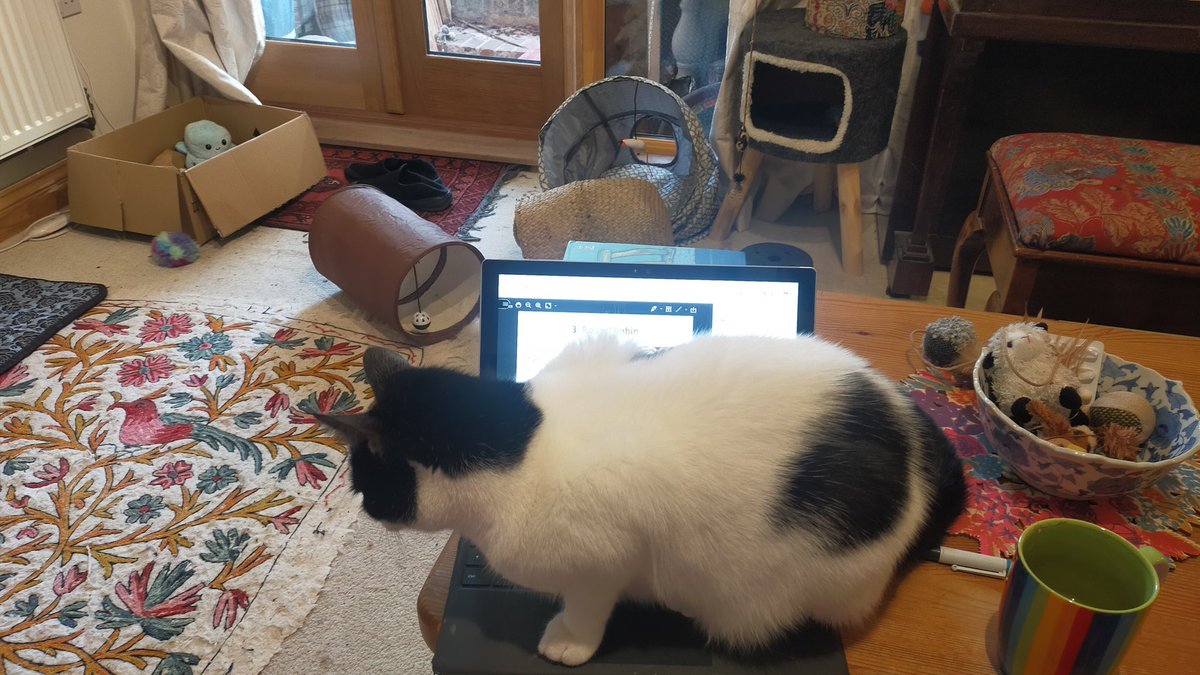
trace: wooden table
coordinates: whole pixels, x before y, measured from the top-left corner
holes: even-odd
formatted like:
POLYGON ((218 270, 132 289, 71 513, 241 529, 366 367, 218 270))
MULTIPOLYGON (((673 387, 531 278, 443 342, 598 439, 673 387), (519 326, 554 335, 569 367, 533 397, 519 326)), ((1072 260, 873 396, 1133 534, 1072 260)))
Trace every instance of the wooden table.
POLYGON ((1175 0, 937 0, 931 16, 902 154, 893 204, 887 226, 879 229, 879 248, 882 260, 888 260, 888 288, 894 296, 926 295, 935 264, 946 269, 962 222, 974 207, 983 179, 985 149, 1003 135, 1042 131, 1065 131, 1200 144, 1200 90, 1194 74, 1200 63, 1200 1, 1175 0))
MULTIPOLYGON (((963 673, 992 671, 989 653, 1003 581, 950 571, 945 565, 924 562, 896 585, 879 618, 860 631, 843 634, 850 671, 857 673, 963 673)), ((817 298, 816 333, 862 354, 888 376, 898 380, 914 371, 908 359, 911 332, 950 312, 971 320, 982 337, 1015 318, 1009 315, 950 309, 897 300, 880 300, 822 292, 817 298)), ((1199 559, 1180 563, 1163 588, 1123 666, 1123 673, 1192 673, 1200 669, 1200 563, 1199 559)), ((1150 366, 1169 377, 1183 381, 1189 393, 1200 393, 1200 339, 1089 325, 1082 335, 1103 341, 1107 352, 1150 366)), ((418 598, 418 612, 425 641, 433 649, 441 621, 458 539, 453 536, 434 566, 418 598)), ((1052 330, 1076 330, 1077 324, 1050 321, 1052 330)), ((975 542, 958 536, 951 544, 970 549, 975 542)))

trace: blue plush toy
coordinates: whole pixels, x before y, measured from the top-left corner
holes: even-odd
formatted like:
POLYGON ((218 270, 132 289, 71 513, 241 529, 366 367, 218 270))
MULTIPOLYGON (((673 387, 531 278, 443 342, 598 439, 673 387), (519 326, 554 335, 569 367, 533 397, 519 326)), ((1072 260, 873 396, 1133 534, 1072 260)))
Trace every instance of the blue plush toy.
POLYGON ((187 124, 185 129, 184 140, 176 143, 175 149, 185 155, 185 168, 190 168, 203 161, 211 158, 234 147, 230 133, 220 125, 208 120, 201 120, 187 124))

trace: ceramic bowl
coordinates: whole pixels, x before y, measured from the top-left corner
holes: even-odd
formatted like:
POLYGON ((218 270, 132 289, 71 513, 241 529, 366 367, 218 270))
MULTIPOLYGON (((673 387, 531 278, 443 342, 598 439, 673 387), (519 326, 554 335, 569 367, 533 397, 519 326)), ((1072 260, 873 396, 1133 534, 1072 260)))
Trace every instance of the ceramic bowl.
POLYGON ((1167 379, 1152 369, 1109 355, 1105 355, 1097 385, 1097 395, 1110 391, 1131 390, 1147 396, 1156 412, 1157 426, 1142 452, 1141 461, 1118 460, 1099 454, 1085 454, 1065 449, 1045 441, 1016 424, 990 400, 984 388, 981 356, 974 368, 973 379, 980 419, 987 439, 993 449, 1019 477, 1032 486, 1050 494, 1070 499, 1087 499, 1130 493, 1152 484, 1200 450, 1200 423, 1194 403, 1178 381, 1167 379))

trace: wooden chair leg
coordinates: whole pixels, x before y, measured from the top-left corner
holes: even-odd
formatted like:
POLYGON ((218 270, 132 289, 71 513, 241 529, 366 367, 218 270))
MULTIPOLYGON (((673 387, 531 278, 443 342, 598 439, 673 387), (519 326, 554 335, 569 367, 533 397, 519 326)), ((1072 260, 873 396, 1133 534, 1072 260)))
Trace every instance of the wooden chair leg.
POLYGON ((998 289, 1001 307, 1000 311, 1005 313, 1026 316, 1036 316, 1043 307, 1030 305, 1040 266, 1038 262, 1023 260, 1017 262, 1013 269, 1006 288, 998 289))
POLYGON ((965 308, 971 277, 984 246, 984 232, 977 212, 972 212, 967 217, 957 239, 952 257, 946 304, 950 307, 965 308))
POLYGON ((816 164, 814 168, 813 203, 815 213, 826 213, 832 208, 832 198, 834 186, 835 164, 816 164))
POLYGON ((742 209, 747 196, 751 189, 759 168, 763 159, 763 154, 759 151, 748 147, 743 154, 740 170, 744 178, 740 184, 734 182, 723 201, 710 231, 710 239, 717 242, 721 242, 728 238, 734 223, 742 209))
POLYGON ((859 170, 858 164, 838 164, 837 169, 837 180, 840 211, 841 250, 843 269, 846 273, 855 276, 861 276, 863 272, 862 220, 861 207, 859 170))

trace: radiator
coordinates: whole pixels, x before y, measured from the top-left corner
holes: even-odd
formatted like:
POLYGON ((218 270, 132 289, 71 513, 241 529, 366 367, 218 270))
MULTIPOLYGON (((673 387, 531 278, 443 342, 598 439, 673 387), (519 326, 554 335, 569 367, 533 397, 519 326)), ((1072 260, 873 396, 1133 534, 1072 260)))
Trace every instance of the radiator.
POLYGON ((0 160, 91 116, 83 86, 76 69, 56 3, 52 0, 0 0, 0 160))

